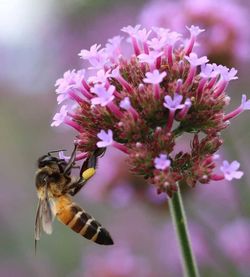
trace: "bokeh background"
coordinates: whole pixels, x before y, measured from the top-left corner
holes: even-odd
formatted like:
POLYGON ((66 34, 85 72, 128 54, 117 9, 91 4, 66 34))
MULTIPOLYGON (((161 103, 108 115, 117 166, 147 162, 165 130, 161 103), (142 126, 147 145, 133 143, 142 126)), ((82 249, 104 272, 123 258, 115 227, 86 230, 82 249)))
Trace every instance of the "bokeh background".
MULTIPOLYGON (((42 1, 22 0, 0 0, 0 162, 0 184, 0 276, 7 277, 15 276, 126 277, 130 276, 147 277, 172 277, 181 276, 181 270, 178 251, 165 197, 159 196, 140 179, 130 175, 126 168, 123 155, 111 148, 101 161, 96 176, 77 196, 77 201, 109 230, 115 241, 115 247, 100 247, 80 237, 56 221, 53 235, 49 236, 44 235, 39 243, 38 254, 34 256, 34 220, 37 201, 34 179, 37 158, 48 151, 61 148, 71 151, 74 131, 64 128, 51 128, 50 124, 57 107, 54 83, 68 69, 81 68, 81 63, 77 55, 82 48, 88 48, 95 43, 105 43, 108 38, 120 33, 121 27, 138 23, 148 26, 155 25, 176 29, 185 33, 185 25, 198 24, 209 31, 203 35, 203 48, 212 60, 236 67, 239 71, 239 80, 233 82, 229 89, 232 99, 231 109, 238 104, 242 93, 250 95, 249 28, 246 24, 250 15, 250 1, 193 1, 95 0, 46 0, 42 1)), ((233 125, 223 135, 225 145, 222 156, 231 160, 238 159, 245 174, 243 179, 233 182, 218 182, 186 189, 184 198, 193 244, 201 272, 201 276, 250 276, 250 173, 249 169, 250 143, 249 112, 233 120, 233 125)))

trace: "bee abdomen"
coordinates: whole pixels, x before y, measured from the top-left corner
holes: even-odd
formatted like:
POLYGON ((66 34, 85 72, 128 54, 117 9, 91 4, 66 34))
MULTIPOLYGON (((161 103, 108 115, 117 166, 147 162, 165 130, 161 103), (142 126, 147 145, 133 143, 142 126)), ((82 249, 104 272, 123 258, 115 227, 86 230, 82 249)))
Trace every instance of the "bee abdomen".
POLYGON ((84 211, 83 209, 76 205, 73 205, 69 207, 62 210, 60 214, 58 214, 58 219, 71 228, 72 230, 88 239, 93 241, 96 243, 104 245, 109 245, 113 244, 113 241, 109 233, 106 229, 102 227, 100 223, 96 221, 93 217, 84 211))

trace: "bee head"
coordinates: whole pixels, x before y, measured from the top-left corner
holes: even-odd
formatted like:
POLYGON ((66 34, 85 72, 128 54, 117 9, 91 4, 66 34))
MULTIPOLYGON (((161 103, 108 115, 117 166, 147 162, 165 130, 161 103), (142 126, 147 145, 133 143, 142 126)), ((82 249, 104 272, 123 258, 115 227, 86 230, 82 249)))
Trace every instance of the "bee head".
POLYGON ((42 168, 46 166, 51 167, 58 167, 60 171, 60 172, 64 172, 64 170, 67 164, 65 161, 65 160, 54 157, 48 154, 46 155, 44 155, 39 158, 37 164, 38 162, 38 168, 42 168))

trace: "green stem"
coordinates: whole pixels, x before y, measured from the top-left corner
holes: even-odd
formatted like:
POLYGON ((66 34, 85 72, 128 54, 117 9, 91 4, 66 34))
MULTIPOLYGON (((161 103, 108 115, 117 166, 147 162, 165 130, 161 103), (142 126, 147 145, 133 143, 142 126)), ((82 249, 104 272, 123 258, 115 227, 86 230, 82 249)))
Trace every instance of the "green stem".
POLYGON ((174 193, 173 198, 169 199, 169 203, 170 211, 172 219, 178 239, 179 243, 179 246, 181 250, 183 267, 184 275, 186 277, 199 277, 198 269, 196 263, 194 255, 193 255, 189 236, 188 229, 185 212, 180 191, 179 185, 177 184, 178 188, 178 192, 174 193))

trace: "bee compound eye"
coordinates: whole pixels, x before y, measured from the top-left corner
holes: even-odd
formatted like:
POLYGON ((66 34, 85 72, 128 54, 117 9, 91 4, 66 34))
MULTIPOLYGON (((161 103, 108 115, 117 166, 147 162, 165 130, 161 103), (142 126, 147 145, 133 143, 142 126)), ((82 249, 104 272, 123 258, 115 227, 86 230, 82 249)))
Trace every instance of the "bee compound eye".
POLYGON ((46 173, 42 172, 40 172, 36 177, 36 187, 39 188, 40 188, 46 185, 47 184, 48 176, 46 173))

